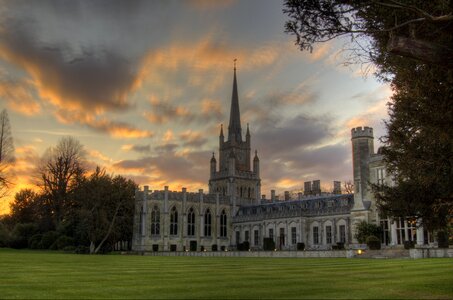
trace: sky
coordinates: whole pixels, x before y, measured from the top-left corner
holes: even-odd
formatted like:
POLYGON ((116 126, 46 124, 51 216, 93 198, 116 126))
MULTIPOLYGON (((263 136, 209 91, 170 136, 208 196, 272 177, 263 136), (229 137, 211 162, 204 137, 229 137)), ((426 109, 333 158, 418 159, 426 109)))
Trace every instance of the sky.
MULTIPOLYGON (((46 149, 55 146, 62 137, 71 136, 80 141, 87 153, 87 168, 104 167, 109 173, 133 179, 141 186, 149 185, 152 190, 169 186, 170 190, 180 190, 185 186, 189 191, 208 190, 209 162, 213 151, 218 158, 218 137, 221 124, 228 125, 233 75, 233 60, 237 58, 237 74, 242 127, 249 123, 253 150, 257 149, 260 159, 262 193, 269 196, 271 188, 279 192, 302 189, 304 181, 321 180, 324 190, 331 188, 333 180, 352 180, 350 129, 359 126, 372 126, 378 138, 386 132, 383 122, 387 117, 387 105, 392 89, 364 71, 373 66, 345 65, 344 41, 338 40, 315 45, 313 52, 301 52, 295 44, 295 37, 284 33, 283 2, 274 0, 213 1, 205 0, 182 1, 112 0, 79 1, 75 0, 41 1, 0 1, 0 108, 8 110, 16 151, 14 186, 10 198, 20 189, 34 187, 37 179, 35 169, 46 149)), ((0 211, 8 210, 8 199, 1 201, 0 211)))

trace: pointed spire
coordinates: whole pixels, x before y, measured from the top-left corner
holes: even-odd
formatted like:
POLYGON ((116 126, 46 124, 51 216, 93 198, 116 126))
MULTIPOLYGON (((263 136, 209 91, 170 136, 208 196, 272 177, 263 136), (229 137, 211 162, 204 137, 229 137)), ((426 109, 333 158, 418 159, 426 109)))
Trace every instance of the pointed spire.
POLYGON ((255 154, 254 161, 259 161, 258 155, 257 154, 257 150, 255 150, 255 154))
POLYGON ((224 136, 223 129, 223 124, 221 124, 220 135, 220 137, 223 137, 224 136))
POLYGON ((228 131, 228 138, 231 142, 233 140, 237 142, 242 142, 242 136, 240 118, 239 102, 238 93, 236 74, 236 59, 234 59, 234 70, 233 87, 231 103, 230 117, 228 131))
POLYGON ((213 151, 212 154, 211 163, 216 162, 215 155, 215 154, 213 151))
POLYGON ((250 136, 249 125, 249 123, 247 123, 247 127, 246 136, 250 136))

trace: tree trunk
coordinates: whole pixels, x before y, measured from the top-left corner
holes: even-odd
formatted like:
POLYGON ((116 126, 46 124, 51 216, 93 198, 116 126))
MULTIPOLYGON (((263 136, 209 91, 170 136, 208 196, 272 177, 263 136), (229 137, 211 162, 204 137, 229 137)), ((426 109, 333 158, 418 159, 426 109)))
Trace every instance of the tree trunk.
POLYGON ((387 48, 390 53, 412 58, 419 60, 423 62, 431 64, 435 64, 444 66, 448 68, 453 68, 453 49, 440 45, 412 38, 391 35, 387 44, 387 48))
POLYGON ((110 223, 108 230, 106 234, 100 243, 96 248, 94 252, 94 254, 97 254, 101 248, 104 242, 106 241, 110 234, 112 230, 119 210, 122 204, 122 201, 120 201, 117 206, 113 217, 110 223))

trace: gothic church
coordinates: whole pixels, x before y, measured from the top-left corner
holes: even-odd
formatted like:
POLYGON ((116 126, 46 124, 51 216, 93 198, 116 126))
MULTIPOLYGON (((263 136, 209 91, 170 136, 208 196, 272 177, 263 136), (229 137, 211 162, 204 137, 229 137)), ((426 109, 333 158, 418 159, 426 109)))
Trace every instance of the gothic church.
POLYGON ((374 152, 373 129, 368 127, 351 129, 351 135, 353 162, 354 194, 341 194, 339 186, 334 189, 335 193, 329 194, 321 193, 318 180, 313 182, 314 191, 309 181, 304 184, 307 196, 299 193, 297 199, 290 199, 289 193, 285 191, 285 199, 277 199, 273 190, 270 200, 261 195, 260 162, 256 149, 252 160, 251 145, 251 136, 248 123, 244 140, 242 135, 236 69, 234 69, 229 125, 226 141, 222 125, 220 131, 218 164, 213 152, 210 165, 209 194, 200 189, 197 193, 189 192, 184 188, 180 191, 170 191, 167 186, 162 190, 151 190, 148 186, 136 191, 136 199, 132 247, 133 251, 215 251, 236 250, 241 243, 248 242, 251 250, 263 250, 265 239, 272 240, 277 250, 296 250, 297 244, 304 243, 306 249, 318 250, 330 249, 339 243, 349 246, 357 243, 354 237, 355 227, 359 221, 366 221, 382 226, 383 232, 381 239, 383 246, 399 246, 409 239, 421 245, 433 242, 429 234, 409 220, 380 218, 373 197, 369 188, 369 183, 377 183, 391 180, 386 174, 382 154, 374 152))

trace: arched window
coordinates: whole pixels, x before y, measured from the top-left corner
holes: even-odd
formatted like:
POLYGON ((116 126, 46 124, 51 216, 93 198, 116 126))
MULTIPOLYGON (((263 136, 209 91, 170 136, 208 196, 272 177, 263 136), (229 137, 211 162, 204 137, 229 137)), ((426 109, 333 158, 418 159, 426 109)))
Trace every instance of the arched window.
POLYGON ((211 213, 209 209, 207 209, 204 216, 204 236, 209 237, 211 237, 211 230, 212 224, 211 217, 211 213))
POLYGON ((194 236, 195 234, 195 213, 193 208, 190 208, 188 215, 187 233, 188 236, 194 236))
POLYGON ((220 217, 220 237, 227 237, 227 216, 225 212, 225 210, 222 210, 220 217))
POLYGON ((143 205, 140 210, 140 219, 139 234, 143 234, 144 233, 143 230, 144 225, 143 224, 143 215, 144 217, 143 205))
POLYGON ((177 235, 178 233, 178 213, 176 207, 174 207, 171 209, 170 218, 170 235, 177 235))
POLYGON ((153 207, 151 214, 151 235, 159 235, 160 233, 160 214, 158 206, 157 205, 153 207))

